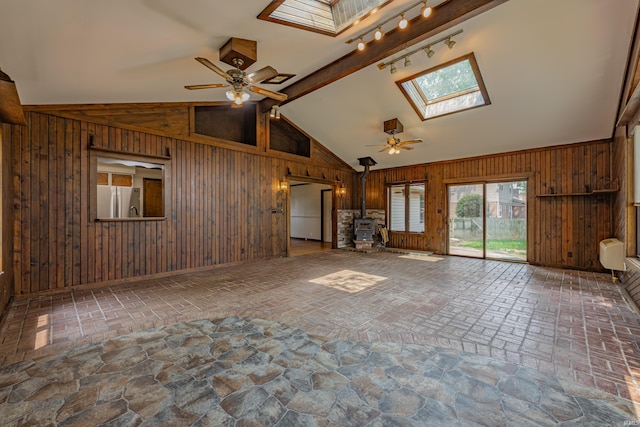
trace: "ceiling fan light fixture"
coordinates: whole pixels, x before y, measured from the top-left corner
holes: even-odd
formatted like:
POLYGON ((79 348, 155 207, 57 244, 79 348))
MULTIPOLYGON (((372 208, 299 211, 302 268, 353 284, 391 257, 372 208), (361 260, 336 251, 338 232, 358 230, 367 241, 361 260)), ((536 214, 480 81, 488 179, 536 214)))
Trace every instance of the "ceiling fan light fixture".
POLYGON ((391 155, 395 154, 399 152, 399 151, 400 150, 395 147, 391 147, 388 152, 389 155, 391 155))
POLYGON ((240 94, 241 101, 244 102, 248 101, 250 99, 250 95, 246 92, 242 91, 240 94))
POLYGON ((400 29, 404 29, 408 26, 408 22, 406 18, 405 19, 404 14, 401 14, 401 18, 398 24, 398 26, 400 29))
POLYGON ((233 101, 235 100, 236 96, 235 97, 235 92, 233 90, 229 90, 226 92, 226 96, 228 100, 233 101))

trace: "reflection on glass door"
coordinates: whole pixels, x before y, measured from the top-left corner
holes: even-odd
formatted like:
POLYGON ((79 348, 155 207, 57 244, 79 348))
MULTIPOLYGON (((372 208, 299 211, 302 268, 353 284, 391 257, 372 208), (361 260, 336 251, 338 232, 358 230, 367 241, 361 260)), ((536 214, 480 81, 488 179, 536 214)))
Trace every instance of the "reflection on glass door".
POLYGON ((526 261, 527 257, 526 224, 526 181, 502 182, 481 184, 449 185, 449 254, 483 258, 519 261, 526 261))
POLYGON ((484 184, 473 184, 469 185, 449 185, 449 254, 483 258, 484 254, 484 215, 483 202, 484 198, 483 191, 484 184))
POLYGON ((526 181, 513 181, 515 182, 486 183, 486 257, 494 259, 521 261, 526 261, 526 248, 527 244, 526 235, 526 181))

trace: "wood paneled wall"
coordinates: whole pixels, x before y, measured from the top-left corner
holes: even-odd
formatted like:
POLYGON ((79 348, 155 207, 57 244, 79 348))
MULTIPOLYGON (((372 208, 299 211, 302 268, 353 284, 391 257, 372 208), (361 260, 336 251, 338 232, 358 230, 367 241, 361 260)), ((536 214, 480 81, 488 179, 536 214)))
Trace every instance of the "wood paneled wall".
POLYGON ((613 177, 620 183, 620 191, 616 193, 613 199, 613 235, 621 241, 626 243, 626 252, 627 256, 635 256, 637 251, 635 243, 636 228, 634 219, 635 211, 633 204, 633 144, 631 140, 627 139, 626 132, 626 127, 622 127, 616 128, 616 132, 612 144, 612 171, 613 177))
MULTIPOLYGON (((14 237, 11 253, 14 273, 4 276, 14 283, 14 293, 19 296, 55 292, 71 287, 127 281, 139 277, 152 277, 172 272, 286 255, 288 234, 286 213, 278 213, 278 206, 287 207, 286 193, 278 192, 278 181, 287 175, 345 182, 349 190, 347 198, 336 198, 335 209, 359 208, 358 174, 314 140, 311 159, 269 151, 266 114, 260 121, 257 148, 235 147, 230 142, 205 140, 189 134, 189 106, 172 105, 147 107, 124 106, 27 108, 28 127, 5 126, 3 152, 3 173, 9 170, 13 198, 7 210, 14 216, 13 226, 6 227, 14 237), (164 156, 169 151, 171 167, 167 194, 172 202, 165 221, 94 221, 90 220, 90 135, 96 147, 134 154, 164 156)), ((391 233, 391 247, 433 250, 438 254, 447 252, 447 184, 515 179, 528 180, 528 260, 533 264, 599 270, 598 243, 619 228, 612 222, 616 193, 538 197, 553 190, 556 194, 583 193, 612 186, 612 152, 609 140, 374 171, 367 178, 367 209, 386 209, 386 183, 426 180, 426 230, 425 234, 391 233)))
POLYGON ((367 181, 367 207, 371 209, 386 209, 386 183, 426 180, 426 195, 425 234, 390 233, 390 245, 395 247, 434 251, 439 254, 447 254, 448 239, 447 184, 518 179, 526 179, 528 183, 528 261, 533 264, 572 268, 597 270, 601 268, 598 259, 599 241, 612 236, 612 200, 614 193, 579 195, 573 193, 589 193, 594 190, 612 188, 610 142, 606 141, 592 142, 458 160, 425 164, 408 167, 372 171, 367 181), (556 193, 555 197, 538 197, 552 192, 556 193))
MULTIPOLYGON (((337 162, 333 165, 316 160, 291 160, 260 153, 266 142, 252 152, 242 148, 236 150, 184 138, 188 123, 173 123, 161 129, 152 129, 148 122, 150 114, 142 114, 141 123, 135 123, 135 108, 127 109, 126 123, 109 122, 117 115, 104 106, 106 112, 99 120, 95 109, 89 115, 79 111, 47 110, 43 107, 26 110, 28 127, 13 127, 10 138, 13 150, 15 193, 15 241, 13 246, 16 295, 31 295, 51 292, 75 286, 125 281, 135 277, 161 275, 169 272, 286 255, 288 234, 286 213, 271 213, 281 203, 286 207, 286 194, 278 191, 278 181, 288 174, 341 180, 351 186, 356 185, 356 172, 337 162), (91 221, 89 198, 91 176, 89 139, 91 135, 95 147, 135 154, 163 156, 170 152, 170 175, 166 182, 170 208, 165 220, 91 221), (183 137, 174 137, 173 130, 183 137), (149 131, 139 130, 149 126, 149 131)), ((188 119, 187 106, 180 112, 173 105, 163 114, 160 106, 153 108, 153 116, 166 117, 172 115, 188 119)), ((350 208, 353 201, 336 198, 335 209, 350 208)))
POLYGON ((12 173, 13 167, 11 145, 6 137, 3 141, 3 135, 8 135, 10 132, 10 127, 0 123, 0 160, 1 188, 0 201, 2 210, 0 228, 0 237, 2 240, 2 249, 0 252, 1 261, 0 288, 0 318, 4 308, 13 294, 13 268, 12 264, 13 260, 13 190, 12 173))

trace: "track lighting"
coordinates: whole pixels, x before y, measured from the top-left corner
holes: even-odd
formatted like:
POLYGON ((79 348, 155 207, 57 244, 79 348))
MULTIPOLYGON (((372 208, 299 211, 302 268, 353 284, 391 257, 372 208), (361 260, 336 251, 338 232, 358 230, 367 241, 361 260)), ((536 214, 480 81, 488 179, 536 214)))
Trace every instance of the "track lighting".
POLYGON ((374 38, 375 40, 379 40, 381 39, 383 35, 381 27, 378 27, 374 34, 374 38))
POLYGON ((452 49, 456 43, 455 41, 451 39, 451 36, 450 36, 443 42, 449 47, 447 48, 452 49))
POLYGON ((430 16, 432 12, 432 8, 428 6, 426 1, 424 1, 423 4, 423 6, 421 10, 421 15, 426 18, 430 16))
POLYGON ((401 18, 398 24, 398 26, 400 29, 404 29, 408 26, 408 22, 406 18, 405 19, 404 14, 401 14, 401 18))
POLYGON ((431 45, 427 45, 425 48, 425 52, 428 58, 432 58, 435 53, 436 52, 431 49, 431 45))
POLYGON ((409 23, 405 16, 405 14, 420 5, 422 5, 421 12, 421 16, 426 18, 430 16, 432 12, 432 8, 427 6, 427 0, 421 0, 413 4, 399 13, 380 23, 364 31, 353 38, 346 41, 347 45, 358 41, 357 48, 361 52, 366 46, 363 37, 369 34, 373 33, 373 38, 376 40, 380 40, 384 35, 383 26, 392 21, 400 18, 397 25, 400 29, 404 29, 408 27, 409 23))
POLYGON ((279 120, 281 116, 280 117, 280 113, 279 106, 275 105, 271 107, 270 114, 270 118, 272 119, 279 120))
POLYGON ((395 73, 397 70, 394 63, 398 61, 402 58, 404 58, 404 63, 405 67, 411 65, 410 56, 420 51, 420 50, 424 50, 428 58, 430 58, 436 53, 431 47, 442 42, 446 44, 451 50, 456 43, 452 38, 457 35, 462 33, 464 31, 461 29, 448 35, 438 39, 431 42, 427 45, 413 50, 405 54, 400 58, 390 59, 392 60, 382 63, 380 63, 376 66, 381 70, 385 69, 389 65, 391 74, 395 73))

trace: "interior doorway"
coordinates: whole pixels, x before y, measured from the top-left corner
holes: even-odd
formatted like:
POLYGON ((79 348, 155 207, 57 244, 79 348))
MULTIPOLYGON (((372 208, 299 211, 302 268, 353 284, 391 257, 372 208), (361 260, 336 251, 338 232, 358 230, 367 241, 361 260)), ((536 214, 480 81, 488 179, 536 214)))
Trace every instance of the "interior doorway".
POLYGON ((448 242, 448 254, 482 258, 527 262, 527 181, 512 181, 460 184, 448 186, 449 237, 448 242))
POLYGON ((332 213, 333 209, 333 186, 326 183, 290 181, 289 229, 290 247, 289 256, 296 256, 319 252, 332 249, 333 223, 332 213))

